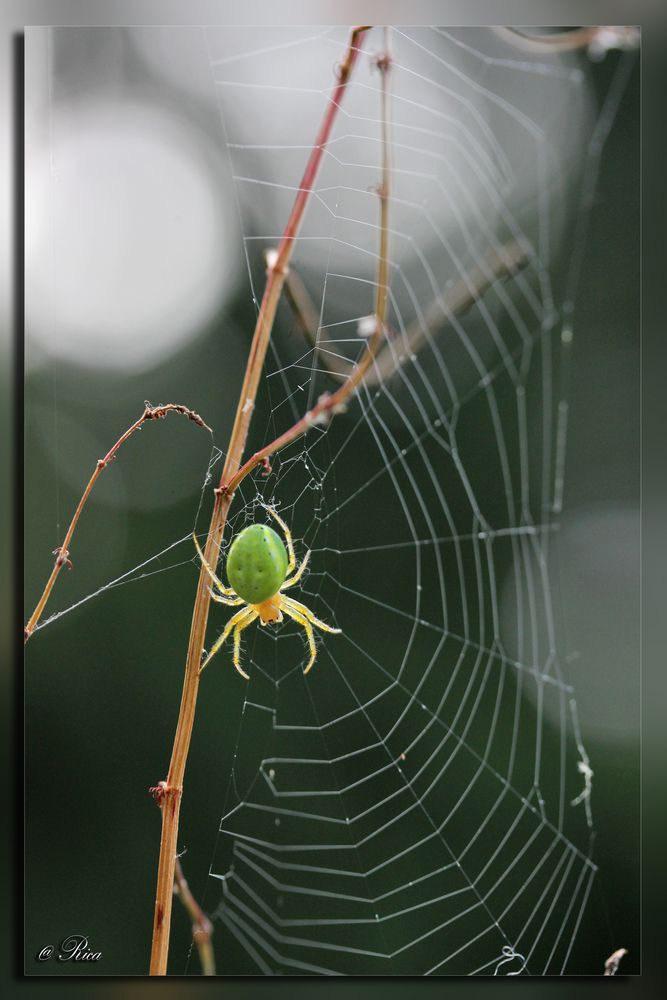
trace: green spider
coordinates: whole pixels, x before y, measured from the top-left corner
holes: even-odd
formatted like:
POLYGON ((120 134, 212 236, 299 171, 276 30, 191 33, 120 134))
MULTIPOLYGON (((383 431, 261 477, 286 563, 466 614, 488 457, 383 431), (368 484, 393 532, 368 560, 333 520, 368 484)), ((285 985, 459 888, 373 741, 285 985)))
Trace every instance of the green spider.
POLYGON ((312 626, 333 634, 340 634, 342 630, 331 627, 317 618, 305 605, 285 595, 283 591, 295 585, 301 578, 307 566, 311 554, 308 550, 298 569, 291 534, 287 526, 274 510, 267 508, 284 532, 287 549, 279 535, 270 526, 254 524, 244 528, 234 540, 229 551, 226 566, 230 587, 225 587, 206 560, 195 534, 193 538, 199 557, 214 585, 209 590, 214 601, 230 606, 245 606, 234 614, 200 667, 200 673, 208 664, 232 632, 234 644, 233 660, 236 670, 248 681, 250 676, 240 666, 240 633, 259 617, 262 626, 283 621, 283 612, 301 625, 306 633, 311 656, 303 674, 309 673, 317 654, 312 626))

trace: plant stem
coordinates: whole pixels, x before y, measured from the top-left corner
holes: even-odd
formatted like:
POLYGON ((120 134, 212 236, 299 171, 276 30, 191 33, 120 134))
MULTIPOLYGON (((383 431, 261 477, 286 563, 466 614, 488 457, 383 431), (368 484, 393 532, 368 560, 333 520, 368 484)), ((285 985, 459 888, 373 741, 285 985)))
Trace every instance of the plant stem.
POLYGON ((266 464, 271 456, 303 435, 313 426, 327 420, 329 416, 342 411, 348 399, 364 379, 384 341, 388 294, 389 254, 389 234, 388 217, 391 171, 387 76, 391 63, 388 50, 375 61, 381 75, 382 165, 382 179, 377 189, 380 205, 380 238, 373 332, 369 338, 362 358, 343 384, 332 394, 326 393, 321 396, 314 407, 284 433, 258 451, 241 467, 228 477, 223 473, 219 494, 230 498, 247 475, 260 464, 266 464))
MULTIPOLYGON (((461 315, 478 302, 495 282, 507 279, 525 267, 529 257, 529 246, 513 240, 497 248, 490 249, 479 264, 473 267, 450 287, 443 290, 404 331, 401 337, 401 356, 408 359, 422 349, 430 333, 440 334, 454 318, 461 315)), ((323 366, 331 377, 342 383, 348 379, 350 363, 335 353, 335 345, 325 330, 318 331, 318 318, 303 282, 295 272, 291 271, 285 283, 285 296, 307 342, 320 354, 317 364, 323 366)), ((367 389, 386 382, 400 369, 401 362, 390 348, 387 340, 376 356, 373 368, 366 373, 363 384, 367 389)), ((388 339, 395 338, 399 335, 387 327, 388 339)))
MULTIPOLYGON (((368 27, 354 28, 326 111, 312 150, 275 258, 267 270, 267 281, 257 320, 226 458, 215 500, 204 553, 208 565, 217 566, 231 494, 221 488, 239 469, 245 447, 258 386, 287 269, 305 209, 313 187, 324 149, 328 140, 352 70, 368 27)), ((173 888, 182 787, 194 720, 199 682, 199 674, 210 602, 208 575, 202 563, 196 592, 179 714, 167 781, 160 783, 155 793, 161 807, 162 821, 150 970, 150 975, 165 975, 167 969, 173 888)))
POLYGON ((198 950, 203 975, 210 976, 216 975, 214 954, 211 942, 213 927, 211 922, 195 899, 184 876, 179 858, 176 857, 173 893, 180 898, 192 921, 192 933, 193 941, 198 950))
POLYGON ((121 436, 103 458, 98 460, 94 471, 80 499, 62 544, 53 553, 56 557, 55 563, 41 596, 24 630, 24 643, 28 640, 34 631, 42 615, 57 578, 63 565, 67 564, 70 569, 72 565, 69 556, 69 549, 76 526, 90 494, 100 474, 115 458, 122 444, 147 421, 164 418, 170 412, 180 413, 211 433, 211 429, 199 415, 181 404, 170 403, 156 406, 146 405, 143 413, 121 436))

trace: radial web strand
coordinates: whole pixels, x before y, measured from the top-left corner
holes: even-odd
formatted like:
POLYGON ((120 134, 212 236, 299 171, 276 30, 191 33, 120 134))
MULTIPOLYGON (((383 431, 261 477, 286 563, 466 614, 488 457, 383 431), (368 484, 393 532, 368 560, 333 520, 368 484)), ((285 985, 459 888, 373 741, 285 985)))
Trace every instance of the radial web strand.
MULTIPOLYGON (((490 29, 391 29, 392 148, 390 330, 384 352, 346 412, 273 458, 271 473, 246 479, 234 501, 228 538, 275 505, 297 539, 297 557, 313 550, 299 598, 344 634, 319 637, 318 661, 305 679, 303 633, 293 624, 244 632, 243 657, 250 674, 206 901, 219 920, 226 974, 560 974, 566 970, 596 869, 591 853, 593 772, 580 733, 574 687, 561 658, 550 571, 550 541, 557 530, 565 472, 567 402, 563 395, 573 329, 575 292, 603 134, 614 114, 629 64, 621 59, 607 105, 597 109, 588 85, 585 53, 527 54, 490 29)), ((381 161, 379 83, 372 56, 382 50, 382 35, 374 33, 340 115, 292 261, 316 327, 311 344, 287 309, 280 315, 269 372, 266 426, 253 428, 257 446, 281 433, 357 362, 364 346, 360 323, 372 310, 379 245, 377 185, 381 161)), ((251 292, 258 302, 264 284, 262 251, 276 246, 326 96, 333 62, 343 43, 342 29, 272 29, 265 46, 254 29, 207 29, 207 45, 237 192, 251 292)), ((216 669, 232 669, 221 651, 216 669)))
MULTIPOLYGON (((582 972, 571 959, 594 879, 595 760, 589 759, 577 711, 577 663, 569 662, 559 623, 558 577, 553 550, 567 484, 568 385, 577 328, 577 299, 602 151, 633 65, 634 53, 619 53, 606 95, 594 95, 588 53, 523 45, 502 29, 390 28, 391 152, 389 296, 386 343, 345 412, 315 427, 245 479, 231 503, 219 573, 232 538, 252 522, 271 523, 265 507, 274 506, 293 533, 298 561, 311 549, 308 571, 291 594, 343 634, 316 633, 318 656, 308 676, 305 634, 295 621, 244 630, 241 649, 248 685, 233 671, 231 640, 206 671, 226 671, 228 685, 244 685, 239 722, 226 734, 234 755, 203 904, 215 920, 215 947, 221 974, 538 975, 582 972)), ((382 167, 381 81, 376 62, 386 43, 381 28, 368 36, 334 129, 292 257, 288 302, 281 304, 254 417, 248 454, 280 435, 353 370, 366 347, 366 320, 374 309, 380 243, 378 186, 382 167)), ((333 68, 345 47, 345 28, 202 28, 206 79, 214 91, 243 239, 248 295, 258 307, 264 289, 266 254, 277 246, 330 92, 333 68)), ((196 562, 188 521, 202 539, 212 487, 220 475, 223 442, 217 435, 198 503, 168 546, 40 623, 38 630, 112 588, 196 562)), ((230 611, 214 605, 208 622, 209 649, 223 628, 230 611)))

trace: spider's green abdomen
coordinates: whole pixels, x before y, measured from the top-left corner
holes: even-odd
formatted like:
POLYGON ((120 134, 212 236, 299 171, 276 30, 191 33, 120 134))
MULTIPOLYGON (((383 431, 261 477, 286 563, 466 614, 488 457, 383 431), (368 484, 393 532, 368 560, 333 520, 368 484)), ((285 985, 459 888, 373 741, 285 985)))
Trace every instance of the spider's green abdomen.
POLYGON ((242 530, 231 545, 226 565, 226 570, 229 583, 238 596, 249 604, 259 604, 271 597, 279 590, 286 577, 288 558, 286 549, 279 535, 271 528, 265 525, 253 524, 242 530))

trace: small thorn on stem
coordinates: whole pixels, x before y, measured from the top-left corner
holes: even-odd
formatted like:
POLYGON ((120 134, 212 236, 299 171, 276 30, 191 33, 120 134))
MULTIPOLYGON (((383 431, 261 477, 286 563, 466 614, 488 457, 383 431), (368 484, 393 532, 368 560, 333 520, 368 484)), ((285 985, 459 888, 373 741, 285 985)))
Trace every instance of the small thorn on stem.
POLYGON ((182 790, 175 786, 171 786, 165 781, 160 781, 157 785, 149 788, 148 790, 149 794, 153 797, 159 806, 162 807, 164 801, 168 795, 180 796, 182 790))
POLYGON ((392 64, 392 57, 389 52, 385 52, 377 55, 374 59, 373 63, 375 67, 383 73, 388 72, 392 64))
POLYGON ((68 550, 61 547, 54 549, 52 554, 56 555, 56 565, 60 567, 67 564, 68 571, 72 569, 72 562, 69 556, 68 550))
POLYGON ((271 474, 272 470, 272 466, 267 455, 261 460, 262 472, 262 476, 267 477, 271 474))
POLYGON ((347 78, 349 71, 345 63, 340 62, 336 62, 333 67, 333 71, 335 79, 339 82, 344 82, 347 78))
POLYGON ((161 781, 155 786, 153 786, 148 789, 149 794, 153 797, 158 804, 160 804, 166 794, 167 784, 165 781, 161 781))

